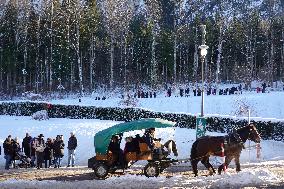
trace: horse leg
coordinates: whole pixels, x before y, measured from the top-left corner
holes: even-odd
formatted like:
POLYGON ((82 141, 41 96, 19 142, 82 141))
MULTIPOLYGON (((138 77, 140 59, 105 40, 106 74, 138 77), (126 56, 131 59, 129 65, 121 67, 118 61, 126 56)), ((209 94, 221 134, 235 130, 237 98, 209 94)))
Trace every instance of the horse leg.
POLYGON ((178 156, 178 152, 177 149, 176 144, 173 140, 169 140, 162 146, 165 146, 168 150, 169 153, 173 152, 175 156, 178 156))
POLYGON ((212 175, 214 175, 212 174, 216 172, 215 171, 213 167, 210 163, 209 161, 209 157, 207 156, 201 160, 201 162, 209 171, 211 176, 212 175))
POLYGON ((174 156, 178 156, 178 152, 176 144, 173 140, 172 142, 172 150, 174 154, 174 156))
POLYGON ((223 164, 219 166, 218 170, 218 174, 221 174, 222 170, 224 170, 224 166, 228 167, 227 166, 229 165, 233 158, 232 156, 226 156, 225 159, 225 163, 223 163, 223 164))
POLYGON ((234 157, 236 158, 235 159, 236 171, 239 172, 241 171, 240 166, 240 158, 239 160, 240 156, 238 155, 234 157))
POLYGON ((197 165, 199 161, 199 159, 195 159, 197 160, 191 160, 191 164, 193 171, 193 172, 196 178, 198 176, 198 172, 197 165))
POLYGON ((200 160, 200 155, 202 154, 198 153, 197 149, 199 141, 198 140, 194 142, 192 146, 191 151, 190 159, 194 175, 197 176, 198 176, 198 174, 197 165, 200 160))
POLYGON ((208 164, 210 168, 209 169, 211 168, 214 174, 216 173, 215 169, 214 168, 210 162, 209 163, 209 159, 208 157, 207 164, 208 164))

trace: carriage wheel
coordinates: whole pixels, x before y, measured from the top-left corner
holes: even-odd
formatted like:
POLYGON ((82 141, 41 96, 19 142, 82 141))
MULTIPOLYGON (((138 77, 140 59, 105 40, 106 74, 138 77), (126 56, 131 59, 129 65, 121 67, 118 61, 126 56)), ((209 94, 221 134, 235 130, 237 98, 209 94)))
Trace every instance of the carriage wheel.
POLYGON ((157 177, 159 174, 159 166, 157 164, 153 163, 148 163, 144 168, 144 175, 147 177, 157 177))
POLYGON ((97 177, 101 179, 105 178, 108 174, 109 170, 109 167, 103 163, 98 163, 94 166, 93 170, 94 168, 94 172, 97 177))

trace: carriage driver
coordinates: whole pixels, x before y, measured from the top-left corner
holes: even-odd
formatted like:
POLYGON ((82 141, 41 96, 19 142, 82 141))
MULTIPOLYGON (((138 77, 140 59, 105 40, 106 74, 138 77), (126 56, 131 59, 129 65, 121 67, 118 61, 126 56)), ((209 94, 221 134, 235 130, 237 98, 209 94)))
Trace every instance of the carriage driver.
POLYGON ((143 136, 144 141, 145 141, 151 150, 153 150, 155 146, 154 140, 155 141, 161 141, 160 137, 159 139, 156 139, 154 135, 155 135, 155 128, 148 128, 150 129, 146 130, 143 136))

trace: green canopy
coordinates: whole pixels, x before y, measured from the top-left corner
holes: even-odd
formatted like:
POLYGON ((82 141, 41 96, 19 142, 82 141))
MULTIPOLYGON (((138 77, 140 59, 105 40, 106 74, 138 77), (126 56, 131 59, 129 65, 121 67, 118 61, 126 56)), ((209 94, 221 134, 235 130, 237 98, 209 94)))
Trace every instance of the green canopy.
POLYGON ((94 144, 96 152, 97 153, 102 154, 106 154, 107 152, 108 146, 110 142, 112 135, 116 135, 117 134, 135 130, 139 130, 153 128, 162 128, 171 127, 175 125, 175 122, 173 122, 161 119, 147 118, 149 119, 144 119, 128 122, 118 124, 104 130, 98 132, 94 137, 94 144))

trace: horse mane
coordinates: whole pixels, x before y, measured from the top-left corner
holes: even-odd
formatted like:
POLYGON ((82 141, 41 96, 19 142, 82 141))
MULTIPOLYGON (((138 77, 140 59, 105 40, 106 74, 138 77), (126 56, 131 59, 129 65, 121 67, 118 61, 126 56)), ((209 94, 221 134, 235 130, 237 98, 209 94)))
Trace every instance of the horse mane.
POLYGON ((236 128, 236 132, 241 131, 243 131, 249 128, 249 129, 254 128, 255 130, 255 126, 252 124, 248 124, 248 125, 241 127, 237 129, 236 128))

